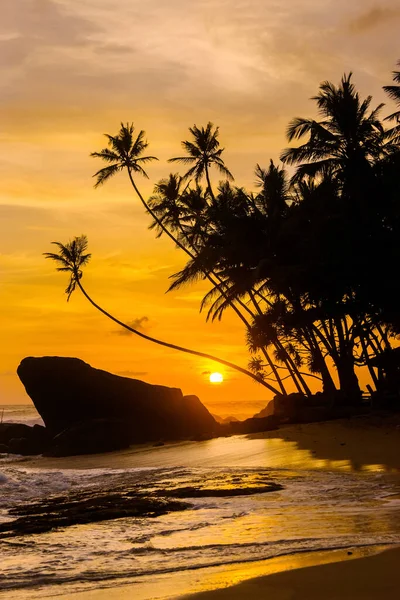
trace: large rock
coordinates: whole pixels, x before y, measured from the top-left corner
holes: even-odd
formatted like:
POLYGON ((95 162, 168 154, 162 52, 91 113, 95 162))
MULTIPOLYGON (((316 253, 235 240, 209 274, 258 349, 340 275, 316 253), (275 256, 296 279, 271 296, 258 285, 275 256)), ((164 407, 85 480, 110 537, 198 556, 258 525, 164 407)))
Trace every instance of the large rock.
POLYGON ((65 456, 107 452, 119 450, 129 447, 132 442, 131 431, 129 424, 126 420, 110 419, 93 419, 72 425, 54 437, 51 447, 45 454, 51 456, 65 456))
MULTIPOLYGON (((212 416, 196 396, 183 396, 180 389, 150 384, 138 380, 117 376, 102 370, 95 369, 78 358, 45 357, 37 358, 30 357, 22 360, 17 372, 28 394, 34 403, 46 426, 54 436, 70 429, 70 434, 64 433, 64 442, 59 438, 58 444, 63 445, 67 438, 70 451, 74 428, 80 448, 84 446, 82 441, 83 431, 90 430, 90 422, 96 420, 89 452, 95 451, 96 441, 108 434, 104 422, 110 421, 110 437, 114 440, 110 445, 113 450, 116 443, 115 426, 119 423, 122 447, 129 443, 152 441, 162 439, 169 440, 187 438, 217 431, 217 424, 212 416)), ((106 448, 107 442, 99 443, 99 452, 106 448)))

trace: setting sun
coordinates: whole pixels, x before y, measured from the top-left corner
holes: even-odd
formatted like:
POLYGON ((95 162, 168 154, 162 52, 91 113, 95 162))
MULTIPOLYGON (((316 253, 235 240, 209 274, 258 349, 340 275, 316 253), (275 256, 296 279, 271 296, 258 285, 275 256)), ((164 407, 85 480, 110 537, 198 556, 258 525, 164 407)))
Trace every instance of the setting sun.
POLYGON ((215 372, 210 374, 209 381, 212 383, 222 383, 224 379, 222 374, 218 372, 215 372))

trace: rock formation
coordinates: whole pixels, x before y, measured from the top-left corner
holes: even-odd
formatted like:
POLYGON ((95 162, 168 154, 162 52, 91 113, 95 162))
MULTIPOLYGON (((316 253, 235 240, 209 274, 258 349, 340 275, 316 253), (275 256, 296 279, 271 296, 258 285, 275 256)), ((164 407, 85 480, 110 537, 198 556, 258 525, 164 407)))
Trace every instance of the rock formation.
POLYGON ((22 360, 17 372, 25 388, 53 438, 52 453, 61 455, 112 450, 125 447, 131 444, 163 439, 167 440, 186 439, 216 432, 218 425, 212 416, 196 396, 183 396, 181 389, 149 384, 142 381, 119 376, 93 368, 78 358, 46 357, 36 358, 30 357, 22 360))

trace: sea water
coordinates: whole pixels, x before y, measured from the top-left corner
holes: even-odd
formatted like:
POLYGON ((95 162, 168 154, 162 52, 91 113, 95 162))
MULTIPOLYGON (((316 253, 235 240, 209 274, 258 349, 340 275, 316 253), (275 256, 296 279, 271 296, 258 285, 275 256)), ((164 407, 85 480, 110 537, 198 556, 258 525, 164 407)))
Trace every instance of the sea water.
POLYGON ((184 487, 233 488, 246 490, 262 479, 282 484, 282 489, 272 492, 231 497, 207 497, 187 499, 190 509, 151 518, 124 518, 57 529, 46 533, 1 539, 0 598, 20 600, 49 597, 65 592, 71 597, 78 592, 129 583, 135 583, 135 597, 148 598, 139 592, 147 581, 163 577, 175 578, 217 567, 229 568, 236 563, 247 563, 299 553, 341 548, 366 548, 377 545, 383 546, 400 543, 400 525, 399 476, 379 465, 358 466, 357 472, 347 460, 333 463, 315 458, 310 451, 298 449, 295 443, 281 439, 258 439, 243 435, 200 442, 188 442, 157 447, 135 448, 104 455, 58 459, 3 456, 0 460, 0 521, 9 520, 8 508, 62 494, 66 496, 79 490, 96 492, 136 489, 149 494, 184 487))
POLYGON ((0 405, 0 422, 22 423, 28 425, 36 425, 34 424, 44 425, 43 421, 35 408, 33 404, 25 405, 0 405))

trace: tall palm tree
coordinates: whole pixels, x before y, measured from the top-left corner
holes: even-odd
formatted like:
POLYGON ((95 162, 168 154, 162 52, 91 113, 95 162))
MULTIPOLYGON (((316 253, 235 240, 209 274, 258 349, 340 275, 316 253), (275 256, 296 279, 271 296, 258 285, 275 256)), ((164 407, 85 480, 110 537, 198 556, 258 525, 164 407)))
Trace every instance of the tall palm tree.
MULTIPOLYGON (((393 100, 399 104, 400 104, 400 85, 391 85, 389 86, 384 86, 384 89, 393 100)), ((393 79, 395 82, 400 84, 400 71, 394 71, 393 74, 393 79)), ((400 117, 400 111, 391 116, 397 118, 397 121, 400 117)), ((399 60, 398 64, 400 67, 400 62, 399 60)))
POLYGON ((148 142, 145 139, 145 133, 142 129, 136 136, 134 135, 135 129, 133 123, 121 123, 121 127, 119 133, 115 136, 105 134, 108 140, 108 148, 103 149, 99 152, 90 153, 92 157, 100 158, 110 164, 95 173, 96 180, 95 187, 103 184, 110 178, 122 170, 127 169, 133 186, 138 193, 137 189, 132 177, 132 173, 139 173, 148 179, 148 175, 141 165, 159 159, 153 156, 141 156, 148 146, 148 142))
POLYGON ((134 135, 135 129, 133 123, 121 124, 121 128, 116 136, 105 134, 108 141, 108 148, 104 148, 99 152, 94 152, 89 155, 95 158, 99 158, 110 164, 98 171, 92 176, 96 178, 95 188, 96 188, 108 181, 111 177, 120 172, 126 170, 133 188, 147 212, 150 214, 155 222, 177 246, 188 253, 188 249, 184 247, 162 222, 158 216, 144 198, 136 184, 133 174, 137 173, 147 178, 148 176, 141 164, 159 159, 153 156, 142 156, 142 154, 148 146, 148 142, 144 140, 145 133, 142 129, 137 136, 134 135))
POLYGON ((227 169, 221 156, 224 150, 220 146, 218 138, 219 134, 219 127, 214 127, 213 123, 209 122, 206 127, 199 128, 195 125, 188 129, 193 137, 193 141, 183 141, 182 145, 187 154, 186 156, 171 158, 168 162, 180 162, 191 166, 182 179, 194 178, 198 184, 204 175, 207 182, 208 190, 212 199, 215 200, 210 181, 209 169, 213 164, 228 180, 233 181, 234 178, 231 172, 227 169))
MULTIPOLYGON (((96 181, 95 188, 107 182, 109 178, 126 169, 132 186, 146 210, 152 217, 160 233, 164 232, 171 240, 193 260, 198 255, 195 247, 188 248, 187 237, 179 236, 179 232, 171 232, 169 220, 165 212, 165 206, 159 208, 158 199, 153 198, 146 202, 139 190, 133 177, 134 172, 148 177, 141 164, 157 159, 151 156, 141 156, 148 145, 144 138, 145 134, 143 130, 134 138, 135 129, 133 124, 121 124, 121 129, 115 137, 105 133, 108 143, 108 147, 98 152, 91 153, 91 157, 103 159, 108 165, 95 173, 96 181)), ((220 157, 223 150, 219 148, 218 133, 218 126, 213 132, 213 126, 210 122, 206 128, 199 129, 195 126, 190 130, 195 138, 195 144, 187 142, 188 148, 192 148, 193 153, 198 155, 199 162, 197 166, 199 173, 204 169, 209 187, 210 194, 214 199, 208 173, 208 166, 213 163, 228 177, 233 178, 220 157)), ((178 176, 172 175, 169 180, 164 180, 156 191, 156 196, 163 196, 169 206, 176 202, 176 195, 182 182, 190 176, 191 170, 179 181, 178 176), (165 197, 167 193, 169 196, 168 201, 165 197)), ((214 285, 218 285, 221 293, 225 294, 222 282, 217 278, 217 282, 213 277, 213 273, 203 269, 201 274, 214 285)), ((249 322, 233 302, 229 304, 237 315, 246 326, 250 327, 249 322)), ((246 312, 251 314, 251 312, 243 302, 240 307, 246 312)), ((283 393, 284 388, 278 376, 278 383, 283 393)), ((177 217, 175 205, 173 219, 177 217)), ((184 157, 190 161, 196 158, 184 157)))
MULTIPOLYGON (((387 120, 396 122, 396 124, 392 130, 389 133, 395 143, 399 143, 400 139, 400 110, 399 110, 387 117, 387 120)), ((392 85, 388 86, 384 86, 384 90, 388 93, 389 97, 393 100, 400 106, 400 85, 392 85)), ((400 84, 400 71, 393 71, 393 81, 400 84)), ((400 60, 398 64, 400 67, 400 60)))
POLYGON ((308 140, 299 146, 285 149, 281 154, 281 160, 288 165, 299 165, 292 181, 297 182, 308 177, 312 179, 331 176, 339 180, 343 186, 355 177, 363 176, 367 167, 384 156, 389 150, 386 144, 385 132, 379 117, 383 104, 370 111, 371 96, 362 101, 351 80, 352 74, 343 77, 338 87, 327 81, 321 84, 319 94, 312 99, 316 101, 322 120, 296 118, 288 125, 287 134, 289 142, 308 136, 308 140))
POLYGON ((81 282, 83 274, 82 268, 87 265, 92 255, 86 252, 88 247, 88 241, 85 235, 75 237, 72 241, 65 244, 58 242, 52 242, 58 249, 58 253, 44 253, 45 257, 56 262, 58 271, 70 273, 70 278, 69 283, 65 291, 69 300, 73 291, 78 287, 87 300, 99 311, 114 322, 135 335, 159 345, 175 350, 210 360, 216 362, 250 377, 268 389, 275 394, 281 394, 278 390, 249 371, 235 364, 212 355, 183 347, 151 337, 124 323, 109 313, 97 304, 89 295, 86 291, 81 282))

